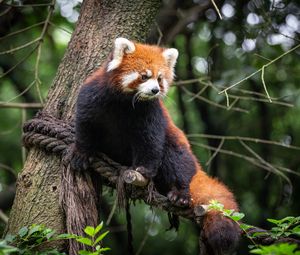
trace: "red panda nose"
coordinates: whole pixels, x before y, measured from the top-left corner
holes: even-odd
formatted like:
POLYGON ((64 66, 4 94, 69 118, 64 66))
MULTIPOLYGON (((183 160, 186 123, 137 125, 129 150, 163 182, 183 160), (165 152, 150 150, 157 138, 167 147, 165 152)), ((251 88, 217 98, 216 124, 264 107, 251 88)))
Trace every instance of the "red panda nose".
POLYGON ((157 88, 153 88, 151 91, 154 95, 158 93, 159 91, 159 89, 157 88))

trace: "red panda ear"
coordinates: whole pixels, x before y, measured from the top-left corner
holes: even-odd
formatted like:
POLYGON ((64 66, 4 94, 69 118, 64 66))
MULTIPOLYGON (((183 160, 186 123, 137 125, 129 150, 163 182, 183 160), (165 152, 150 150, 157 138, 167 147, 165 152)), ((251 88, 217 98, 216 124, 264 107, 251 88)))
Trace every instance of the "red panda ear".
POLYGON ((125 38, 120 38, 117 38, 114 43, 113 58, 108 64, 107 71, 108 72, 113 70, 120 66, 121 63, 123 58, 124 54, 132 53, 135 51, 135 47, 134 43, 125 38))
POLYGON ((170 49, 165 49, 162 54, 166 61, 169 68, 173 70, 174 67, 176 63, 178 55, 178 50, 174 48, 168 48, 170 49))

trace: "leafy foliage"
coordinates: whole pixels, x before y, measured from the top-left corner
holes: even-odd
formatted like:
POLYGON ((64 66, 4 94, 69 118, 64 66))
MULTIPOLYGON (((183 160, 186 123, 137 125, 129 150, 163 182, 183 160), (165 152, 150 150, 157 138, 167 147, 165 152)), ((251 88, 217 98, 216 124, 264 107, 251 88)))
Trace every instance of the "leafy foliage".
POLYGON ((282 236, 287 237, 291 235, 293 235, 300 236, 300 216, 296 217, 289 216, 279 220, 271 219, 266 219, 270 222, 276 225, 276 226, 271 228, 270 232, 271 232, 272 237, 277 238, 282 236))
POLYGON ((91 247, 95 251, 91 252, 86 250, 82 250, 78 253, 81 255, 98 255, 102 254, 102 252, 110 250, 110 248, 106 247, 101 247, 100 243, 109 232, 110 231, 107 231, 103 233, 99 233, 103 226, 103 222, 96 227, 96 228, 89 226, 87 226, 84 230, 84 231, 88 237, 80 237, 76 239, 78 242, 82 243, 91 247))
POLYGON ((101 247, 100 243, 109 232, 100 233, 103 227, 103 221, 95 228, 88 225, 84 230, 88 237, 79 236, 72 234, 65 234, 55 235, 55 231, 46 227, 42 225, 38 225, 34 224, 29 227, 22 227, 19 231, 17 235, 7 235, 4 240, 0 240, 0 255, 10 255, 8 254, 17 255, 64 255, 66 254, 55 249, 42 249, 42 245, 44 245, 51 242, 69 239, 75 239, 77 242, 85 244, 91 247, 93 251, 80 250, 79 255, 100 255, 104 252, 111 249, 107 247, 101 247))
POLYGON ((254 254, 269 255, 300 255, 300 251, 297 251, 297 246, 296 244, 282 243, 280 244, 275 244, 267 246, 258 246, 258 248, 256 248, 250 251, 250 252, 254 254))

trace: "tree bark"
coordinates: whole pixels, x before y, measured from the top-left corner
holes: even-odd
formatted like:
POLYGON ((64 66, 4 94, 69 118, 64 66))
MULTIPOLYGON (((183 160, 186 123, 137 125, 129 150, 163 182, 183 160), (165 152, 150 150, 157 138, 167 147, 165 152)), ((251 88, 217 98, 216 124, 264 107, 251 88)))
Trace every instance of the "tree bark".
MULTIPOLYGON (((44 110, 57 118, 67 121, 71 120, 74 112, 76 99, 80 86, 89 74, 91 74, 105 59, 108 54, 111 50, 114 39, 120 36, 139 41, 143 41, 147 34, 158 10, 160 5, 160 0, 85 0, 81 7, 81 13, 77 25, 61 63, 48 95, 44 110)), ((15 233, 23 226, 27 226, 33 224, 43 224, 50 228, 54 229, 59 233, 65 231, 64 216, 61 208, 59 204, 59 187, 61 174, 60 159, 55 156, 34 148, 29 151, 23 170, 18 177, 16 195, 10 215, 6 233, 15 233)))

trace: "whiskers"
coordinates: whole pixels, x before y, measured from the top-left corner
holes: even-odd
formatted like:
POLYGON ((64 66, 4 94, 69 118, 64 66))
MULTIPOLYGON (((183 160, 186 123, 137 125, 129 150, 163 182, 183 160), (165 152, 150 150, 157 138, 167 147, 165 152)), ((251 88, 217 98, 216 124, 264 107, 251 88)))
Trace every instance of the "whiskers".
POLYGON ((132 105, 135 110, 135 104, 139 101, 150 101, 156 99, 154 98, 159 98, 164 99, 162 98, 167 97, 169 98, 165 93, 161 93, 161 91, 159 94, 155 95, 150 95, 146 94, 142 91, 138 91, 132 98, 132 105))
POLYGON ((165 100, 169 102, 173 105, 176 105, 176 103, 174 99, 166 94, 161 94, 160 92, 159 97, 162 99, 167 98, 165 100))
POLYGON ((140 91, 138 92, 133 96, 132 101, 132 105, 134 109, 135 107, 135 103, 141 99, 142 92, 140 91))

